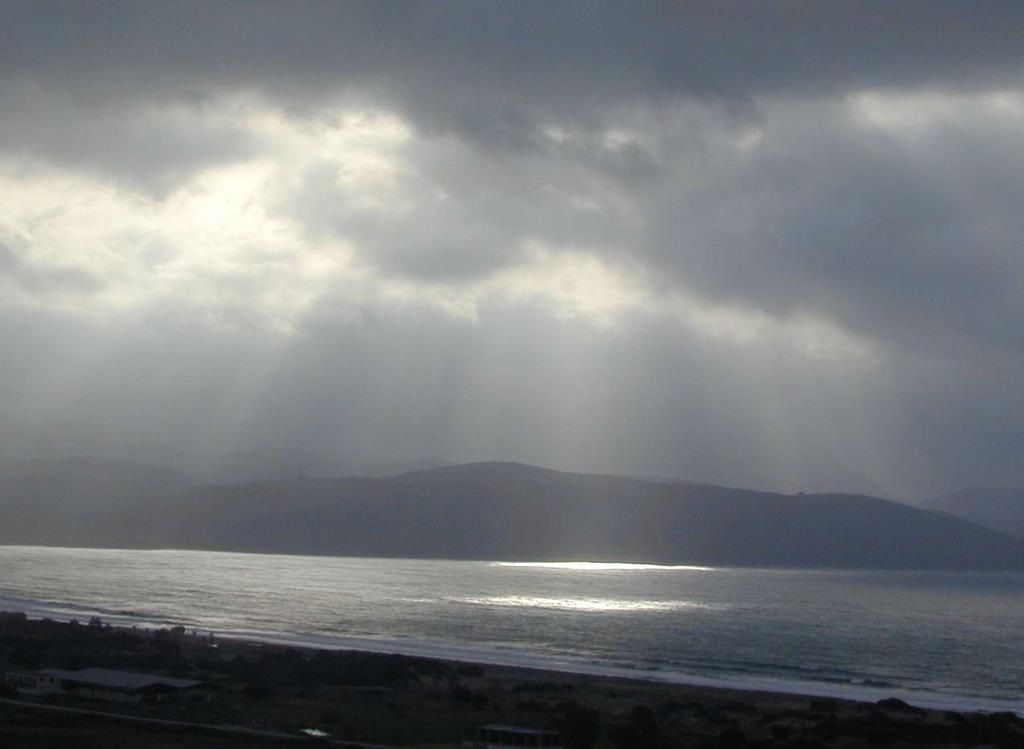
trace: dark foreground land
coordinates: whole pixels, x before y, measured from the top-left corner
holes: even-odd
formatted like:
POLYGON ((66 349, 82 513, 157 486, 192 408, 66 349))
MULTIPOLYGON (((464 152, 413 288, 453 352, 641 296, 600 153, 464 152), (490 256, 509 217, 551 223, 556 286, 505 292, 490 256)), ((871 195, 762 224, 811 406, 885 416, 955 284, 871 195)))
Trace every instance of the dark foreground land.
POLYGON ((0 747, 192 747, 209 748, 322 745, 458 746, 469 726, 492 723, 562 730, 568 747, 634 749, 689 747, 981 747, 1024 748, 1024 720, 1009 714, 970 714, 916 709, 894 699, 872 704, 777 694, 694 687, 390 655, 291 648, 211 638, 178 628, 153 631, 28 619, 18 614, 0 614, 0 671, 100 667, 154 673, 202 680, 207 686, 189 697, 154 704, 124 705, 66 697, 25 698, 8 689, 0 703, 0 747), (300 733, 305 728, 329 733, 329 738, 313 738, 300 733))

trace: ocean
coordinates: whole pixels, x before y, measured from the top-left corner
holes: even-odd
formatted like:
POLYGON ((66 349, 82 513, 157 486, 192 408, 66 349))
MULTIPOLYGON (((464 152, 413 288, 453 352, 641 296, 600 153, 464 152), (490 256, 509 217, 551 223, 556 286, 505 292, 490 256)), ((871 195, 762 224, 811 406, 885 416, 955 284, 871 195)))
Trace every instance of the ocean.
POLYGON ((404 653, 666 681, 875 700, 893 695, 925 707, 1013 711, 1024 715, 1024 574, 750 569, 575 563, 531 564, 496 562, 347 558, 184 551, 152 551, 0 546, 0 609, 27 611, 31 616, 85 620, 95 615, 110 623, 144 627, 180 625, 203 632, 277 642, 404 653))

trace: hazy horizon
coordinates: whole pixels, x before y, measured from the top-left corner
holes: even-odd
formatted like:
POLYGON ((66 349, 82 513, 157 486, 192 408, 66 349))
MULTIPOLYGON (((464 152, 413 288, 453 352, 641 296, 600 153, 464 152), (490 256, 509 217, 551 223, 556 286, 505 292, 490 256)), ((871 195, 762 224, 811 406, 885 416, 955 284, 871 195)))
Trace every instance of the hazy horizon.
POLYGON ((0 461, 89 455, 143 461, 197 476, 379 473, 423 464, 507 460, 571 471, 654 477, 785 492, 846 491, 910 500, 974 486, 1024 486, 1024 294, 1024 218, 1018 197, 1024 193, 1024 7, 1017 3, 899 5, 887 3, 464 3, 0 2, 0 461))

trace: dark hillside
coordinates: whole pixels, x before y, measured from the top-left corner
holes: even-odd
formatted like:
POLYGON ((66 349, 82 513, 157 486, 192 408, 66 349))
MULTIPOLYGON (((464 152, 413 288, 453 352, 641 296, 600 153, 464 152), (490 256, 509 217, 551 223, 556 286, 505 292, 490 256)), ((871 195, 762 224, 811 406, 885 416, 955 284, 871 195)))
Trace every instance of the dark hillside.
MULTIPOLYGON (((1024 570, 1024 542, 951 516, 870 497, 838 494, 795 496, 686 483, 667 483, 608 476, 566 473, 510 463, 479 463, 413 472, 387 478, 306 479, 188 488, 166 480, 155 483, 152 494, 139 489, 133 502, 110 502, 79 529, 68 518, 82 518, 73 494, 41 497, 29 518, 3 524, 3 542, 189 548, 334 555, 523 560, 594 560, 746 566, 1024 570)), ((26 511, 26 495, 14 501, 4 496, 0 510, 9 517, 26 511)))
POLYGON ((941 511, 1002 532, 1024 538, 1024 489, 982 487, 962 490, 925 501, 922 506, 928 509, 941 511))

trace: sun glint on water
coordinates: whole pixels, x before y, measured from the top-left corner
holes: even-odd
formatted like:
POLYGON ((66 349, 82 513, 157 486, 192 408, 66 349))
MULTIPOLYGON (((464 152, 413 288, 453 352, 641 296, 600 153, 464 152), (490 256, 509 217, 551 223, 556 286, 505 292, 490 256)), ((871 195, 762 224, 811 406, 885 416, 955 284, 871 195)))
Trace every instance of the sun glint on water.
POLYGON ((518 567, 587 572, 664 570, 714 571, 712 567, 684 565, 667 565, 636 563, 579 561, 559 561, 557 562, 493 562, 490 566, 499 567, 518 567))

